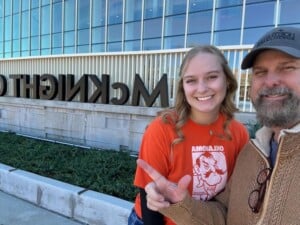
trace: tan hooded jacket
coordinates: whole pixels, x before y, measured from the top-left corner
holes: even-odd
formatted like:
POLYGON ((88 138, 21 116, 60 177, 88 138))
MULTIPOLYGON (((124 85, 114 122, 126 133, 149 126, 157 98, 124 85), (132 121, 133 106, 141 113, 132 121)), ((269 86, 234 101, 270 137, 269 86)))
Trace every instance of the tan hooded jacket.
POLYGON ((258 213, 253 213, 249 206, 248 201, 249 193, 260 186, 257 182, 257 176, 261 170, 270 166, 268 159, 270 148, 271 130, 265 127, 261 128, 256 134, 256 138, 250 141, 239 154, 234 171, 224 191, 217 195, 214 200, 207 202, 203 202, 194 200, 190 197, 185 198, 182 202, 173 205, 161 211, 165 215, 173 219, 179 225, 246 225, 300 225, 300 123, 291 129, 282 130, 279 139, 279 144, 277 156, 270 180, 267 183, 267 187, 264 199, 261 207, 258 213))

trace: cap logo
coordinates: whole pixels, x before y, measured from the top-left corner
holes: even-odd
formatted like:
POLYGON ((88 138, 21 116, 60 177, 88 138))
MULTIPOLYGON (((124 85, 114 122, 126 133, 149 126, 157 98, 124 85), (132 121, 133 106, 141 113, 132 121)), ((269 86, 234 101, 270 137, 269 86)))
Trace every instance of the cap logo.
POLYGON ((289 32, 285 32, 284 30, 280 29, 279 30, 268 35, 262 38, 256 45, 256 47, 258 47, 262 45, 266 42, 268 42, 274 40, 295 40, 295 33, 289 32))

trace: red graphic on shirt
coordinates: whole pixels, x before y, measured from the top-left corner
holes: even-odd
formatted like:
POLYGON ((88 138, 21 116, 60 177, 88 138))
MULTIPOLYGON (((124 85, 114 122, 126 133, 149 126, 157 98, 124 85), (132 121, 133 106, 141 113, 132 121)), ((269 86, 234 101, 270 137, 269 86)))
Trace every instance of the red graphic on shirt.
MULTIPOLYGON (((194 173, 194 184, 193 197, 198 196, 195 198, 199 198, 202 200, 208 200, 211 198, 223 188, 226 182, 227 177, 227 173, 224 154, 223 152, 215 152, 203 151, 205 152, 198 153, 195 159, 193 167, 194 173)), ((195 156, 195 152, 194 154, 193 156, 195 156)))

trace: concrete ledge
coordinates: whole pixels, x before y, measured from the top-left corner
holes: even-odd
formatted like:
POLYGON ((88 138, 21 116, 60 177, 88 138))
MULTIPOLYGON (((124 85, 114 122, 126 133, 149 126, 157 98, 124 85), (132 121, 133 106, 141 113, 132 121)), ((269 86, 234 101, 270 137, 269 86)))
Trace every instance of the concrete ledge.
POLYGON ((25 171, 14 168, 0 163, 0 190, 49 210, 74 219, 74 220, 89 224, 90 225, 109 225, 113 224, 118 225, 127 225, 127 218, 133 206, 133 203, 118 198, 93 191, 90 191, 83 188, 25 171))

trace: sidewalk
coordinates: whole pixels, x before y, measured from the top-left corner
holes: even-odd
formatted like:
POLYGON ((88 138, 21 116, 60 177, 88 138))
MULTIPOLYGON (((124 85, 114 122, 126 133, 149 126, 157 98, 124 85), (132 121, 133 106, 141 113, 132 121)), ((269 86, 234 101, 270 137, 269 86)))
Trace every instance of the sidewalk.
POLYGON ((126 225, 128 216, 133 206, 133 203, 108 195, 90 190, 77 186, 35 174, 5 165, 0 163, 0 225, 80 225, 84 224, 93 225, 126 225))
POLYGON ((59 225, 83 225, 83 223, 77 222, 73 220, 63 216, 57 214, 50 211, 36 206, 30 203, 0 191, 0 225, 59 225))

